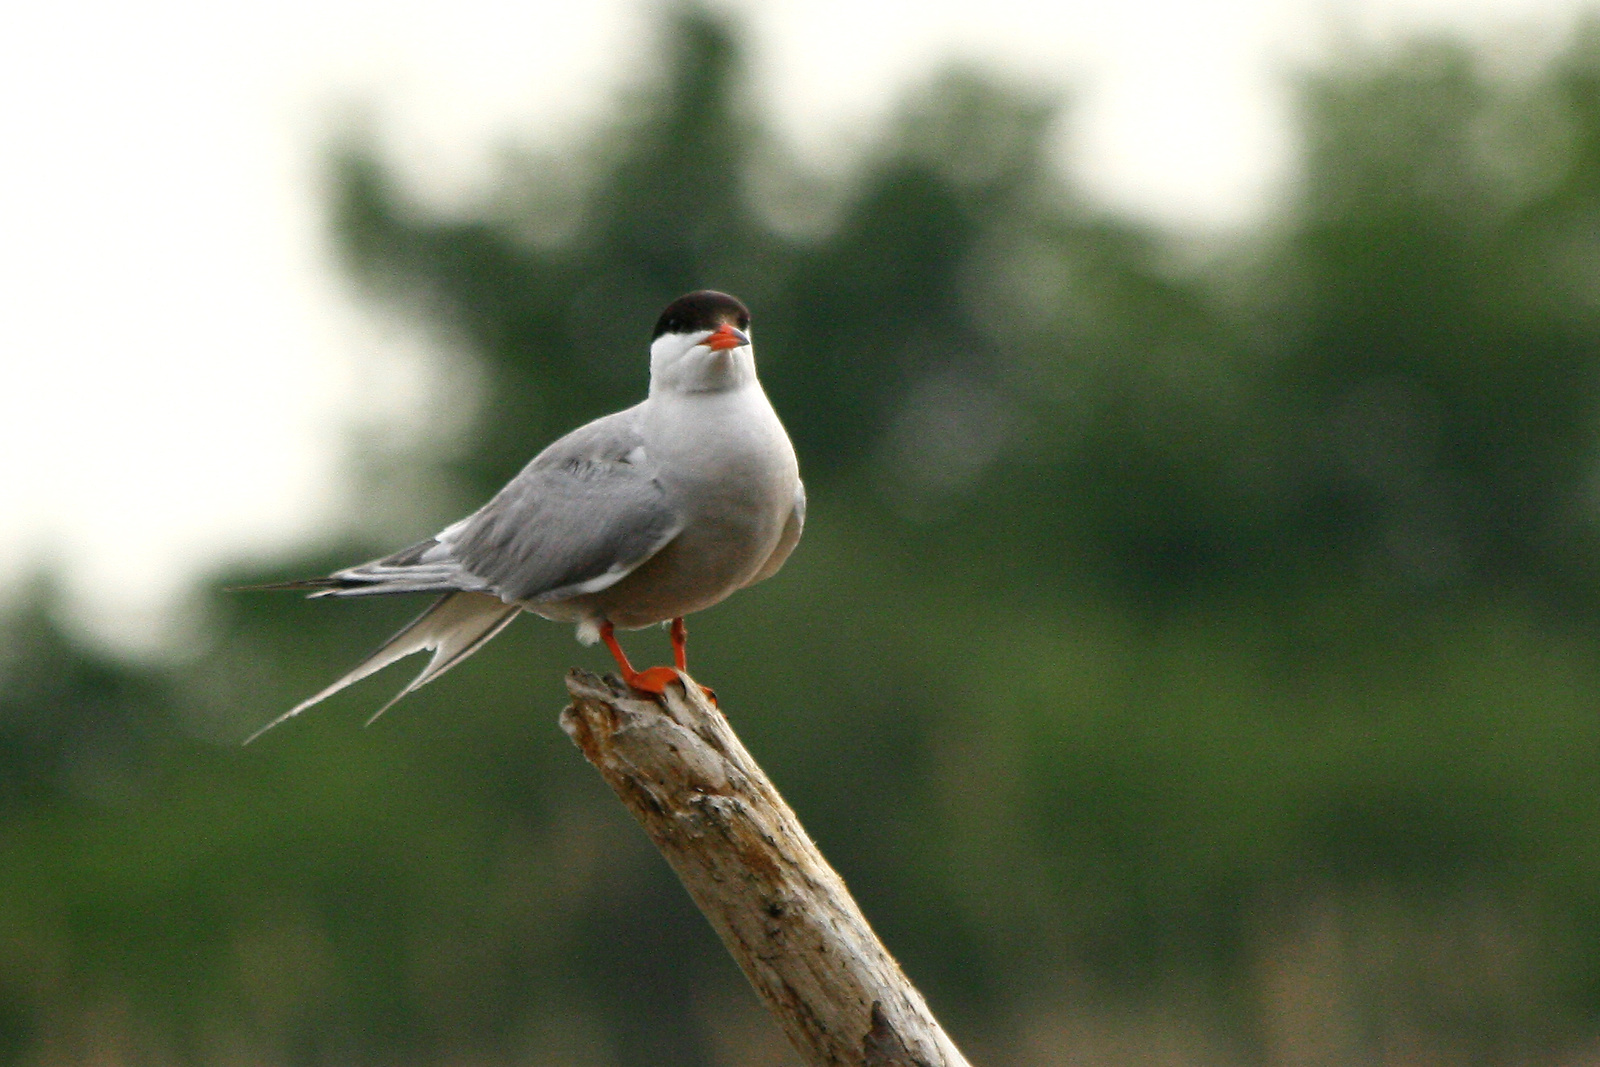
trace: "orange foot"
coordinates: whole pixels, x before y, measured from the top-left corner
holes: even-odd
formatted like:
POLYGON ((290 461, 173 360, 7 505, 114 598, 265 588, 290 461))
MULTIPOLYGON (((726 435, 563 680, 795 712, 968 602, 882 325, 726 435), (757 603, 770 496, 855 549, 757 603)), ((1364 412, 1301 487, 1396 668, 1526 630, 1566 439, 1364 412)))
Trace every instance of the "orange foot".
MULTIPOLYGON (((662 665, 635 672, 624 677, 625 683, 636 690, 658 696, 663 693, 667 685, 684 681, 677 670, 662 665)), ((717 696, 712 688, 700 685, 701 691, 714 706, 718 706, 717 696)))
POLYGON ((674 669, 662 666, 658 666, 630 673, 623 679, 631 688, 656 695, 662 695, 667 685, 679 681, 679 676, 674 669))
MULTIPOLYGON (((654 667, 641 671, 635 671, 615 637, 613 625, 608 621, 600 626, 600 636, 612 654, 622 674, 625 684, 636 690, 658 696, 663 693, 667 685, 688 678, 685 672, 686 662, 684 647, 685 631, 682 618, 674 620, 672 635, 677 668, 654 667)), ((701 686, 702 691, 714 706, 718 703, 713 691, 707 687, 701 686)))

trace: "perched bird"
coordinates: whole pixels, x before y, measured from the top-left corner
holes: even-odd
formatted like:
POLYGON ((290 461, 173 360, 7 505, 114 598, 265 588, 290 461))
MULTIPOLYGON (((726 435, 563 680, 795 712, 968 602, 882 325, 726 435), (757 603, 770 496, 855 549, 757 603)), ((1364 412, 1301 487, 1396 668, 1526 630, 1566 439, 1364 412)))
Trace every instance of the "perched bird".
POLYGON ((670 621, 676 670, 686 670, 685 617, 775 573, 795 548, 804 523, 805 497, 792 444, 757 379, 746 306, 728 294, 706 290, 687 294, 665 307, 655 326, 650 347, 650 387, 645 401, 575 429, 546 448, 484 506, 429 539, 384 557, 318 578, 260 588, 310 590, 309 597, 350 597, 412 593, 442 594, 429 608, 348 674, 257 731, 249 740, 412 652, 433 651, 426 668, 373 717, 474 653, 523 611, 575 624, 580 642, 604 641, 628 685, 657 694, 678 675, 667 666, 635 671, 613 633, 670 621))

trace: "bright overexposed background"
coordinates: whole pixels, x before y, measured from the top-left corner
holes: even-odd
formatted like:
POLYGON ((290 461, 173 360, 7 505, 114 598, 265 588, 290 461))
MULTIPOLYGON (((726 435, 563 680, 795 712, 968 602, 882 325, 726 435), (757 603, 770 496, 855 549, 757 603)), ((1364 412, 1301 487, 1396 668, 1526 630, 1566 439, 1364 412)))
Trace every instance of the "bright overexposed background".
MULTIPOLYGON (((150 645, 168 604, 206 566, 229 556, 265 554, 336 524, 349 491, 340 475, 340 447, 351 427, 407 419, 420 409, 416 378, 389 372, 408 340, 367 316, 341 280, 320 218, 320 168, 332 139, 356 121, 375 131, 421 199, 445 209, 482 191, 508 138, 557 147, 653 71, 658 9, 632 0, 513 4, 488 0, 284 0, 269 6, 154 0, 132 6, 101 1, 70 5, 11 5, 0 21, 0 407, 0 583, 49 566, 95 630, 126 643, 150 645)), ((1060 141, 1062 165, 1107 208, 1198 231, 1226 231, 1261 217, 1293 172, 1288 76, 1331 50, 1437 28, 1539 48, 1559 37, 1579 11, 1577 0, 1206 0, 891 3, 883 0, 743 0, 730 6, 747 26, 757 102, 796 148, 825 164, 847 162, 887 117, 897 96, 952 58, 984 65, 1025 84, 1061 88, 1071 103, 1060 141)))

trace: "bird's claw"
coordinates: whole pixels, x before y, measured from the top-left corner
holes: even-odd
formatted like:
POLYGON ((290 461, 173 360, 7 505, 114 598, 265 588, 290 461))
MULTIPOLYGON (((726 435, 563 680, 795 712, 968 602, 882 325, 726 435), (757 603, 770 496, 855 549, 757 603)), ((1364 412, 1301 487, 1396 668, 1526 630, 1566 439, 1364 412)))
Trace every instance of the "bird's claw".
MULTIPOLYGON (((632 673, 625 678, 626 685, 641 692, 659 696, 663 694, 667 685, 678 682, 690 683, 688 677, 674 668, 659 666, 632 673)), ((710 687, 698 686, 706 697, 715 707, 718 703, 715 693, 710 687)))
POLYGON ((631 688, 647 693, 658 696, 663 694, 667 685, 679 681, 679 676, 674 669, 667 667, 654 667, 631 673, 624 679, 631 688))

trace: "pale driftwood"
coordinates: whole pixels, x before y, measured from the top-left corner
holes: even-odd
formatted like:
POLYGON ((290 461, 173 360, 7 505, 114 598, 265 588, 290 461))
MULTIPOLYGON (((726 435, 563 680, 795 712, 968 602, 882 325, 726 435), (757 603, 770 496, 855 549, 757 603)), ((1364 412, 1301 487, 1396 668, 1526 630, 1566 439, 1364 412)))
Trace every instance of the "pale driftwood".
POLYGON ((865 920, 837 873, 828 865, 786 803, 736 737, 720 712, 693 686, 669 685, 660 702, 636 695, 617 680, 574 669, 566 680, 573 702, 562 715, 560 724, 645 828, 807 1064, 861 1067, 965 1067, 967 1063, 865 920))

